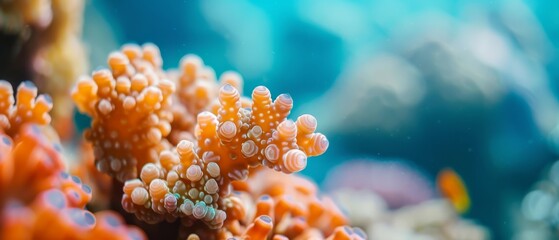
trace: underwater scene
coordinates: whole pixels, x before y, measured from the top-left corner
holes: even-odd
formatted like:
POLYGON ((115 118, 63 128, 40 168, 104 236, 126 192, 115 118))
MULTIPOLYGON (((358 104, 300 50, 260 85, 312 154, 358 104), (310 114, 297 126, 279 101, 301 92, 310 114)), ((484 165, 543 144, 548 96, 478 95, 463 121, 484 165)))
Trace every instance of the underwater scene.
POLYGON ((462 1, 376 0, 183 0, 153 1, 139 0, 0 0, 0 239, 77 239, 140 240, 144 239, 359 240, 486 240, 490 239, 543 240, 559 239, 559 15, 559 1, 531 0, 462 1))

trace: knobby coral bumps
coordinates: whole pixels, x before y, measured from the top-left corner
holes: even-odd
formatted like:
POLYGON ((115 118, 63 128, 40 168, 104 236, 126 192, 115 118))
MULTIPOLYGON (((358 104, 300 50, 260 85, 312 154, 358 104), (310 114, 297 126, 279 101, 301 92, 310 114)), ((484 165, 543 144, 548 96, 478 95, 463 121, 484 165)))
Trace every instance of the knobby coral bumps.
POLYGON ((93 144, 96 168, 123 183, 121 204, 123 209, 142 221, 151 224, 180 221, 177 236, 190 239, 224 239, 228 238, 273 239, 300 238, 360 239, 365 237, 360 230, 343 226, 348 222, 328 198, 319 198, 314 184, 289 174, 301 171, 306 167, 308 157, 320 155, 328 149, 328 141, 324 135, 316 132, 317 120, 307 113, 291 121, 288 116, 293 106, 293 100, 288 94, 282 94, 273 99, 270 91, 262 86, 253 89, 251 98, 241 97, 242 77, 234 72, 226 72, 219 77, 195 55, 187 55, 182 59, 178 70, 163 71, 159 49, 154 45, 148 44, 143 46, 126 45, 119 51, 110 54, 108 61, 109 68, 96 71, 90 76, 80 78, 71 94, 79 110, 92 118, 91 128, 85 132, 85 138, 93 144))
POLYGON ((0 239, 46 239, 50 238, 63 239, 141 239, 146 238, 139 228, 126 226, 120 216, 109 211, 100 212, 93 214, 84 208, 92 196, 91 188, 83 183, 80 179, 65 172, 65 165, 58 142, 56 133, 49 126, 50 121, 49 110, 53 107, 50 98, 45 95, 37 95, 37 88, 29 82, 24 82, 18 87, 15 96, 11 85, 4 81, 0 81, 0 223, 0 239))
POLYGON ((14 136, 19 132, 21 126, 26 123, 33 123, 41 125, 50 124, 51 118, 48 112, 53 108, 51 98, 47 95, 38 95, 38 91, 34 84, 28 81, 21 83, 17 89, 17 94, 15 98, 11 84, 5 81, 0 81, 0 126, 5 133, 14 136))
POLYGON ((234 214, 235 218, 227 221, 226 228, 220 230, 222 236, 231 237, 238 236, 234 239, 243 239, 248 236, 271 236, 275 239, 321 239, 328 235, 328 239, 361 239, 366 237, 360 229, 342 226, 348 222, 345 217, 329 197, 319 197, 317 188, 312 182, 299 176, 282 174, 268 169, 259 169, 249 177, 247 181, 234 183, 234 192, 231 198, 234 202, 240 203, 235 208, 234 214))
POLYGON ((79 80, 71 94, 79 110, 91 116, 93 120, 91 128, 85 132, 85 138, 93 143, 94 148, 96 165, 99 171, 107 173, 120 181, 136 178, 138 173, 145 164, 156 162, 160 151, 169 147, 167 141, 162 141, 171 131, 172 114, 170 110, 171 100, 171 95, 175 90, 175 84, 165 78, 164 74, 160 68, 162 63, 158 48, 152 45, 146 45, 142 49, 136 46, 125 46, 121 52, 116 52, 110 55, 108 61, 110 69, 96 70, 91 77, 84 77, 79 80))
POLYGON ((181 141, 174 149, 161 151, 158 164, 146 164, 142 169, 139 179, 127 181, 124 187, 125 195, 122 202, 126 210, 135 213, 139 218, 155 222, 170 218, 184 218, 188 221, 197 219, 205 222, 211 228, 221 227, 227 215, 230 192, 229 184, 235 180, 244 180, 247 176, 250 168, 262 165, 287 173, 300 171, 306 166, 307 156, 305 152, 319 154, 326 150, 327 141, 320 133, 302 132, 298 135, 307 134, 306 138, 313 139, 314 134, 321 136, 322 145, 316 146, 323 148, 317 150, 311 147, 300 150, 296 142, 297 137, 305 138, 297 135, 297 124, 284 118, 291 108, 292 100, 285 95, 281 95, 272 103, 268 89, 262 87, 255 90, 253 94, 254 105, 251 110, 241 108, 240 96, 237 90, 229 85, 224 85, 219 92, 220 105, 217 116, 209 112, 203 112, 198 115, 198 122, 195 129, 196 143, 185 140, 181 141), (256 111, 266 112, 253 116, 256 111), (277 118, 269 118, 270 115, 277 118))
POLYGON ((0 75, 15 84, 30 78, 37 84, 40 91, 51 94, 55 107, 51 112, 54 126, 64 139, 71 137, 72 133, 72 104, 67 93, 72 84, 78 76, 85 73, 87 68, 87 55, 84 46, 81 41, 82 24, 85 1, 81 0, 24 0, 20 1, 0 1, 0 44, 2 48, 0 55, 2 62, 0 66, 0 75))

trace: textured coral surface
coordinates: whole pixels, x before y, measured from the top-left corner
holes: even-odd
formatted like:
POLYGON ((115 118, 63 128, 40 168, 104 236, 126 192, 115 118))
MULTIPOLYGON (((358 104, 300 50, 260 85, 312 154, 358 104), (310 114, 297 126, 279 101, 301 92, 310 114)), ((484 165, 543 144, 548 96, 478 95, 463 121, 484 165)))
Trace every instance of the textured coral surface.
POLYGON ((305 169, 309 157, 323 154, 328 147, 328 139, 317 131, 317 121, 312 115, 304 114, 294 120, 288 119, 294 101, 288 94, 280 94, 275 99, 265 86, 256 87, 249 98, 241 97, 242 77, 236 72, 225 72, 219 77, 195 55, 187 55, 181 60, 178 70, 163 71, 159 49, 153 44, 141 45, 126 45, 119 51, 113 52, 108 59, 108 69, 101 69, 79 79, 72 91, 72 96, 79 110, 92 118, 91 128, 85 131, 85 139, 92 143, 96 169, 114 178, 110 205, 134 215, 126 214, 128 221, 143 227, 150 237, 217 239, 237 238, 248 239, 314 239, 318 238, 339 239, 361 239, 366 237, 361 230, 345 226, 348 222, 329 198, 319 197, 315 184, 291 174, 305 169), (120 204, 113 203, 120 195, 120 204))
POLYGON ((166 142, 161 140, 169 134, 172 117, 170 110, 170 94, 174 92, 174 84, 169 80, 164 79, 160 70, 161 60, 157 47, 151 45, 147 45, 142 49, 136 46, 125 46, 122 52, 116 52, 110 55, 108 61, 111 70, 106 69, 95 71, 91 77, 80 78, 73 91, 72 96, 79 110, 91 116, 93 120, 91 129, 86 132, 85 138, 93 143, 94 148, 96 165, 99 170, 123 181, 137 177, 138 172, 144 164, 155 162, 158 156, 158 152, 168 147, 166 142))
POLYGON ((92 197, 92 190, 77 177, 72 176, 65 172, 65 163, 56 134, 49 125, 51 119, 47 112, 52 108, 52 103, 46 95, 37 95, 37 88, 29 82, 21 83, 15 95, 10 84, 4 81, 0 81, 0 116, 1 120, 0 129, 0 232, 0 239, 144 239, 145 235, 139 228, 126 226, 122 218, 116 213, 109 211, 103 211, 94 214, 84 208, 92 197))

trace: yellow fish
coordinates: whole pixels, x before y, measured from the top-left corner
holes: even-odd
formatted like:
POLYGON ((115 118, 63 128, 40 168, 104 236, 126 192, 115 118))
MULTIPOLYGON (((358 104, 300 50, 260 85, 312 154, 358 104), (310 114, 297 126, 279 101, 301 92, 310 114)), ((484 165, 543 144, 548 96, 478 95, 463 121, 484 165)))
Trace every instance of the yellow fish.
POLYGON ((454 170, 448 168, 440 171, 437 177, 437 185, 439 189, 443 196, 447 198, 452 204, 456 211, 461 214, 467 212, 470 207, 470 198, 466 187, 462 179, 454 170))

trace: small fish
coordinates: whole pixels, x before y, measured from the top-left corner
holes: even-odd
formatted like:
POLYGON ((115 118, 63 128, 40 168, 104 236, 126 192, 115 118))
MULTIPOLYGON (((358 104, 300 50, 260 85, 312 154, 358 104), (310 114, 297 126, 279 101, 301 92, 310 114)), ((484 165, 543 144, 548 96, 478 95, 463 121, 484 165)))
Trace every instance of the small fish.
POLYGON ((468 192, 464 183, 462 179, 454 170, 448 168, 440 171, 437 177, 437 185, 439 189, 443 196, 447 198, 452 204, 456 211, 461 214, 467 212, 470 207, 470 198, 468 192))

